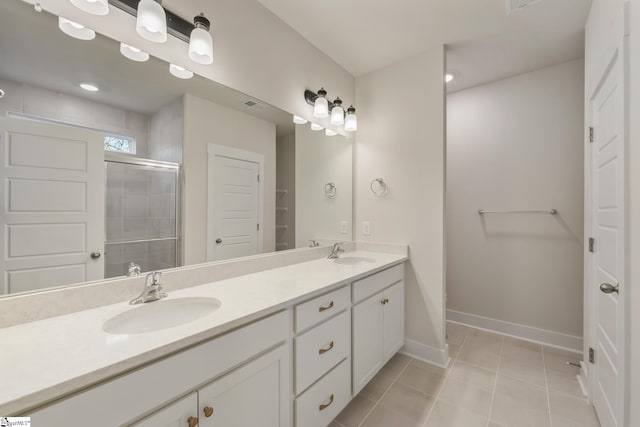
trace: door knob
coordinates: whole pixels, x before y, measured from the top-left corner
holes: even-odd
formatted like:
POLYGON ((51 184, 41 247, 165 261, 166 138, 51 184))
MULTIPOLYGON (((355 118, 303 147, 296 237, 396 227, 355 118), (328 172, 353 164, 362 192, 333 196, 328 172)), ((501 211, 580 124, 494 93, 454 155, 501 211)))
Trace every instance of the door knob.
POLYGON ((217 238, 215 241, 216 244, 218 244, 222 243, 222 239, 221 238, 217 238))
POLYGON ((619 294, 619 285, 614 285, 607 283, 603 283, 600 285, 600 289, 603 293, 608 294, 615 293, 619 294))
POLYGON ((93 259, 97 259, 101 257, 101 253, 99 252, 92 252, 90 255, 91 258, 93 259))

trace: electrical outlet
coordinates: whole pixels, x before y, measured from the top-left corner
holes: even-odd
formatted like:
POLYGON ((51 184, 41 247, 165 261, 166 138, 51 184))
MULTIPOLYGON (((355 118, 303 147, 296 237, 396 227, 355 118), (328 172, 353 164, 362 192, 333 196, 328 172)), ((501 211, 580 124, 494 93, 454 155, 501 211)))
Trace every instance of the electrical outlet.
POLYGON ((347 234, 348 232, 348 222, 346 221, 341 221, 340 226, 340 233, 343 234, 347 234))
POLYGON ((371 235, 370 222, 368 221, 366 221, 362 223, 362 229, 363 235, 367 235, 365 236, 371 235))

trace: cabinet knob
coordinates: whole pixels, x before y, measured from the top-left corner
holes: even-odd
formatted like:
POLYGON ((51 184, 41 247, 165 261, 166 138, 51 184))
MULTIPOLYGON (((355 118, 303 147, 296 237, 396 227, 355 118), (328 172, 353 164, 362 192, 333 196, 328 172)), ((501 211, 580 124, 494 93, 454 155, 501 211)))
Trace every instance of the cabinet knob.
POLYGON ((390 301, 386 298, 382 300, 381 299, 381 304, 385 305, 390 301))
POLYGON ((213 414, 214 410, 212 407, 206 406, 203 410, 205 417, 209 417, 213 414))
POLYGON ((188 425, 188 427, 196 427, 198 424, 198 418, 196 417, 190 417, 187 419, 188 425))

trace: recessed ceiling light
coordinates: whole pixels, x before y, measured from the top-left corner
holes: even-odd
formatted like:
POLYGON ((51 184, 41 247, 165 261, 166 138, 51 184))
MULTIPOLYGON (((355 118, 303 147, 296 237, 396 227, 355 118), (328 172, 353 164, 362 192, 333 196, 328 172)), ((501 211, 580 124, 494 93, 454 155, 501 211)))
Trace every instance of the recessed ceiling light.
POLYGON ((330 129, 325 129, 325 135, 330 137, 338 135, 336 134, 338 133, 330 129))
POLYGON ((82 25, 59 16, 59 29, 69 36, 82 40, 93 40, 95 37, 95 33, 92 29, 87 28, 82 25))
POLYGON ((99 87, 94 84, 90 83, 80 83, 79 86, 86 91, 95 92, 99 91, 99 87))
POLYGON ((131 60, 138 62, 146 62, 149 58, 149 54, 133 46, 121 42, 120 47, 120 51, 122 55, 131 60))
POLYGON ((320 125, 312 122, 310 126, 311 130, 314 131, 320 131, 324 129, 325 128, 320 125))
POLYGON ((96 15, 107 15, 109 11, 109 6, 107 0, 71 0, 72 4, 85 12, 96 15))
POLYGON ((293 122, 296 124, 300 124, 302 125, 307 123, 308 121, 300 116, 294 115, 293 118, 293 122))
POLYGON ((174 64, 170 64, 170 71, 172 75, 181 79, 189 79, 193 77, 193 72, 190 71, 180 66, 174 64))
POLYGON ((454 74, 450 73, 447 73, 445 76, 445 82, 447 83, 451 82, 454 78, 455 77, 454 74))

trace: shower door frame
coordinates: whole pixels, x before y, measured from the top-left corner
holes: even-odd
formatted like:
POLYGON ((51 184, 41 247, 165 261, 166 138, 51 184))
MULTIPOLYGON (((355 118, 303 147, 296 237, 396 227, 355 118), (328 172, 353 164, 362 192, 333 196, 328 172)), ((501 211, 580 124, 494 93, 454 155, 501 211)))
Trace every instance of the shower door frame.
MULTIPOLYGON (((181 267, 182 261, 181 222, 181 164, 172 162, 161 161, 135 157, 129 154, 109 151, 105 151, 104 164, 105 182, 106 184, 107 162, 127 164, 137 166, 142 166, 169 169, 174 169, 176 182, 175 193, 175 238, 144 239, 118 242, 109 242, 112 243, 125 243, 148 242, 166 240, 175 240, 176 244, 175 257, 175 268, 181 267)), ((106 197, 107 193, 105 189, 105 229, 103 230, 104 244, 106 247, 106 197)))

